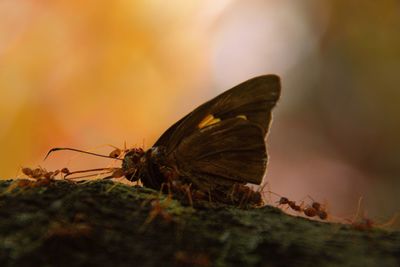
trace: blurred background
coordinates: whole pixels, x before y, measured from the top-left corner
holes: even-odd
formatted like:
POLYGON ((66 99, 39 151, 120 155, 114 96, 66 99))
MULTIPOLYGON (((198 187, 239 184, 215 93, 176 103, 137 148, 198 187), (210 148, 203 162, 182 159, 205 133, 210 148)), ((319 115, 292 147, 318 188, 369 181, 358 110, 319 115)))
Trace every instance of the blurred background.
POLYGON ((196 1, 174 0, 56 1, 0 0, 0 178, 20 177, 20 166, 42 166, 50 170, 65 167, 72 170, 108 166, 110 161, 62 151, 43 163, 43 157, 50 148, 69 146, 108 154, 112 149, 105 144, 122 147, 125 141, 130 146, 151 146, 167 127, 207 100, 243 81, 260 74, 273 73, 281 75, 283 88, 282 97, 274 113, 274 120, 268 140, 270 159, 266 180, 272 191, 299 201, 308 195, 326 204, 331 215, 350 219, 356 212, 359 198, 363 197, 362 210, 377 223, 387 221, 399 210, 400 196, 400 2, 396 0, 368 1, 330 0, 323 1, 313 0, 292 1, 286 0, 206 0, 196 1))

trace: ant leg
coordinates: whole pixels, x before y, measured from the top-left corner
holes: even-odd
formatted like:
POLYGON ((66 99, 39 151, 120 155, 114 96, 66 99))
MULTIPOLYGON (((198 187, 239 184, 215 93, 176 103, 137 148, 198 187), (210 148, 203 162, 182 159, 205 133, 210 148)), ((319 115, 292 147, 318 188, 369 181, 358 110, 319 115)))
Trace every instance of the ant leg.
POLYGON ((208 193, 209 203, 212 203, 212 198, 211 191, 212 190, 208 189, 208 193))
POLYGON ((266 181, 267 182, 265 182, 261 185, 261 189, 258 190, 258 191, 261 195, 262 199, 266 199, 267 201, 267 203, 272 203, 271 193, 269 192, 271 192, 270 187, 270 183, 266 181), (268 191, 268 197, 265 196, 265 195, 268 191), (265 188, 269 189, 266 191, 264 191, 265 188))
POLYGON ((228 195, 231 201, 234 202, 234 196, 237 190, 237 184, 235 184, 237 183, 233 184, 232 189, 230 193, 228 195))
POLYGON ((191 184, 187 186, 185 186, 185 190, 189 201, 191 207, 193 207, 193 201, 191 192, 190 187, 191 189, 191 184))

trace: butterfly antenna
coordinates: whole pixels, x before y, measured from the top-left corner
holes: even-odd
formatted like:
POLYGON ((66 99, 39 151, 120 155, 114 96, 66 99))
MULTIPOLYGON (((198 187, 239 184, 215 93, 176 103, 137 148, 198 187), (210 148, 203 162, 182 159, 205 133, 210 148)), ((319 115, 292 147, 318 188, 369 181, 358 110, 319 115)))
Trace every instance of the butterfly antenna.
MULTIPOLYGON (((85 175, 69 178, 68 179, 68 180, 72 180, 76 179, 85 178, 96 176, 105 175, 103 174, 108 174, 112 171, 108 171, 99 173, 85 175)), ((104 178, 101 179, 108 179, 113 178, 112 176, 108 176, 104 178)))
POLYGON ((66 150, 70 151, 74 151, 77 152, 91 155, 101 157, 114 159, 119 160, 124 160, 122 159, 116 158, 109 156, 95 153, 82 150, 71 148, 52 148, 47 154, 45 158, 43 159, 46 160, 49 156, 50 154, 56 151, 66 150))
MULTIPOLYGON (((98 168, 83 170, 76 171, 70 172, 64 176, 65 178, 71 175, 82 173, 92 172, 97 171, 106 171, 106 173, 114 171, 119 169, 121 168, 114 168, 110 167, 108 168, 98 168)), ((95 175, 97 174, 92 174, 95 175)))

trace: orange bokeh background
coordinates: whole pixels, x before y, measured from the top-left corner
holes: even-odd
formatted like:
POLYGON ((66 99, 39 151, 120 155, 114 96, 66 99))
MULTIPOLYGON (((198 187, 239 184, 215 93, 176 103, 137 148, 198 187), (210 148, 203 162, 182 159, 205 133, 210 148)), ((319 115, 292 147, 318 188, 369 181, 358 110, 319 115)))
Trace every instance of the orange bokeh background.
POLYGON ((40 165, 50 170, 66 166, 72 169, 106 166, 110 161, 68 153, 60 153, 43 162, 43 157, 50 148, 60 146, 76 147, 106 154, 112 149, 103 144, 138 146, 144 143, 148 148, 167 127, 205 101, 242 81, 261 74, 274 73, 282 77, 283 91, 282 98, 275 112, 275 118, 268 141, 270 158, 267 180, 272 190, 298 201, 308 195, 327 203, 333 215, 349 219, 354 214, 360 196, 364 198, 363 207, 369 217, 384 221, 397 212, 400 199, 400 165, 398 136, 400 132, 400 77, 397 72, 400 66, 400 37, 397 31, 400 26, 400 7, 398 1, 388 0, 360 4, 356 1, 285 1, 269 0, 241 1, 236 0, 168 1, 70 1, 62 0, 54 1, 2 0, 0 4, 0 142, 1 151, 0 178, 18 177, 20 167, 40 165))

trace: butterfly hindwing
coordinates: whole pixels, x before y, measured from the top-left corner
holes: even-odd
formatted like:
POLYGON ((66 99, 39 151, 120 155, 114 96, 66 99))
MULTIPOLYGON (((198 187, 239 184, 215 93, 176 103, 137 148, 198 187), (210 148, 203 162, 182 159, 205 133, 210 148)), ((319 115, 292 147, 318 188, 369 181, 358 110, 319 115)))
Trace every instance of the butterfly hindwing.
POLYGON ((184 139, 179 145, 173 154, 176 161, 180 163, 179 169, 185 176, 194 177, 212 177, 214 181, 221 179, 232 182, 238 182, 243 183, 248 182, 256 184, 260 184, 266 167, 267 157, 263 131, 259 126, 242 118, 233 118, 224 120, 219 123, 203 128, 192 135, 184 139))

